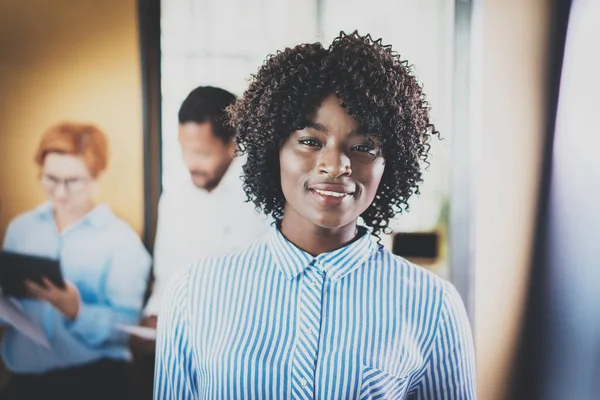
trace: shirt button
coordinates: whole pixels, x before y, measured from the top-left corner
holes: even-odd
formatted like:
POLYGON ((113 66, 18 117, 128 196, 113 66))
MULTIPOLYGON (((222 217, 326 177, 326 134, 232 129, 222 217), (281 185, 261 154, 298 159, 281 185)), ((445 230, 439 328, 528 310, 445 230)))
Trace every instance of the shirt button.
POLYGON ((307 327, 306 326, 305 331, 306 335, 310 336, 310 334, 311 336, 313 332, 311 328, 307 327))
POLYGON ((302 389, 303 388, 305 388, 306 387, 308 383, 306 379, 302 378, 300 381, 302 389))
POLYGON ((313 281, 309 284, 314 288, 318 288, 319 287, 319 283, 317 281, 313 281))

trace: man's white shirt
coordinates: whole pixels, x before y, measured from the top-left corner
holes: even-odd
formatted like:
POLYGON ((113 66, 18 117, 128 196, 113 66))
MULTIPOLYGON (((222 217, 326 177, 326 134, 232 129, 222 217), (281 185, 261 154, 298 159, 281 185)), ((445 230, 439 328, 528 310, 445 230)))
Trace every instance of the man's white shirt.
POLYGON ((239 247, 243 247, 265 235, 269 230, 271 219, 256 212, 253 203, 247 203, 240 176, 245 159, 235 158, 217 187, 211 192, 196 187, 189 178, 171 190, 163 192, 159 202, 158 223, 154 251, 154 284, 151 296, 144 311, 144 315, 157 315, 165 292, 172 277, 193 262, 203 258, 216 256, 239 247))

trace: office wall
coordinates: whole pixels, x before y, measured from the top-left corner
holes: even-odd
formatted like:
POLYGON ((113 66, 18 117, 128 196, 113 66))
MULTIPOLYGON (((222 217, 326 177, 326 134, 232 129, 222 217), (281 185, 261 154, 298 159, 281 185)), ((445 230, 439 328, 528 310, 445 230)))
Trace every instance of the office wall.
POLYGON ((108 170, 100 180, 98 200, 107 203, 140 234, 143 227, 143 187, 141 85, 136 0, 26 0, 0 0, 0 239, 4 235, 7 224, 15 215, 34 207, 44 199, 37 179, 38 169, 32 160, 40 136, 48 126, 62 120, 94 122, 107 133, 110 144, 110 160, 108 170))
POLYGON ((542 137, 545 129, 546 59, 548 42, 550 1, 545 0, 484 0, 474 2, 475 24, 474 31, 476 84, 474 101, 476 165, 475 269, 475 336, 477 352, 479 399, 492 400, 505 398, 508 381, 523 310, 532 249, 542 149, 542 137))

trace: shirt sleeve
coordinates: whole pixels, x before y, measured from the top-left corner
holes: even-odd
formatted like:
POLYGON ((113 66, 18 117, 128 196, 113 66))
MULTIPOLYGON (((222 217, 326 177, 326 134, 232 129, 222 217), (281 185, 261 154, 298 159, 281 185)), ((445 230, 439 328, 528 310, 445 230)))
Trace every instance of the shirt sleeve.
POLYGON ((114 328, 118 324, 137 324, 147 283, 151 262, 150 256, 135 233, 131 232, 132 240, 122 240, 108 264, 103 283, 103 300, 93 304, 82 301, 78 315, 74 321, 67 321, 68 328, 90 346, 98 346, 108 342, 116 342, 123 343, 127 341, 127 335, 114 328))
POLYGON ((197 390, 197 379, 195 371, 190 338, 190 332, 187 308, 189 271, 176 277, 166 294, 165 301, 158 317, 158 329, 154 383, 154 400, 180 400, 193 399, 197 390))
POLYGON ((476 399, 475 376, 475 362, 473 341, 470 327, 465 308, 459 295, 454 286, 446 282, 444 298, 436 335, 425 369, 425 373, 421 379, 415 394, 415 399, 456 400, 467 400, 476 399))
POLYGON ((6 233, 4 238, 3 247, 2 247, 4 251, 13 251, 17 248, 18 236, 17 230, 18 230, 16 222, 13 220, 8 226, 6 233))

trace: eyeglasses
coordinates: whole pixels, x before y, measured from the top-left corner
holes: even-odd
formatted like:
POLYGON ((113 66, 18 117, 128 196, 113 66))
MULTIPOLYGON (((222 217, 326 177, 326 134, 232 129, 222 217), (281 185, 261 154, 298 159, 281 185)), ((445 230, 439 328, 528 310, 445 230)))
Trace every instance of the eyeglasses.
POLYGON ((74 193, 78 193, 82 191, 86 188, 89 179, 84 177, 75 177, 63 179, 47 174, 40 174, 40 181, 45 191, 52 194, 60 185, 64 185, 66 192, 70 194, 74 193))

